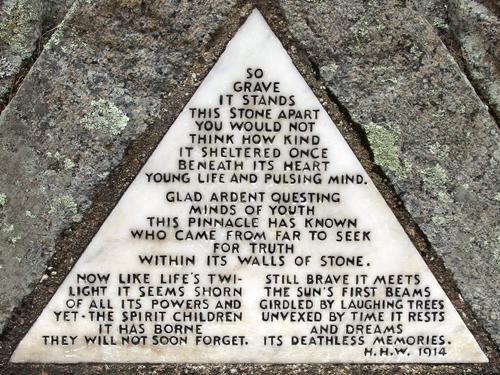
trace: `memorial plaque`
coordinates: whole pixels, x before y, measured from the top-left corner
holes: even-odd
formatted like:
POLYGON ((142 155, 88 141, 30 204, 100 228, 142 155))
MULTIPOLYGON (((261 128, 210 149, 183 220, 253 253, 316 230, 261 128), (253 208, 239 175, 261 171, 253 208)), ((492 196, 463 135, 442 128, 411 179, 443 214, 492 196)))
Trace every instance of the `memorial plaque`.
POLYGON ((259 12, 253 11, 83 253, 50 302, 14 352, 12 362, 239 362, 302 363, 487 362, 485 355, 365 171, 259 12))

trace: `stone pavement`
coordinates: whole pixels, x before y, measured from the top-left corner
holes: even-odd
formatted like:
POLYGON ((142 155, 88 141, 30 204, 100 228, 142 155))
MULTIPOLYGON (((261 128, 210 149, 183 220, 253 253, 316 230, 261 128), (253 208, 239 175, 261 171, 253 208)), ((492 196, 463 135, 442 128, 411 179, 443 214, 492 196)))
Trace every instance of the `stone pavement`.
POLYGON ((0 328, 10 331, 19 321, 10 317, 27 316, 24 310, 40 311, 43 306, 132 179, 251 9, 257 5, 333 118, 468 324, 478 325, 474 332, 493 354, 500 342, 499 317, 499 268, 500 214, 498 101, 498 6, 489 1, 455 0, 448 4, 441 1, 291 1, 160 1, 120 0, 82 1, 35 1, 7 0, 0 3, 0 95, 6 106, 0 116, 0 291, 0 328))

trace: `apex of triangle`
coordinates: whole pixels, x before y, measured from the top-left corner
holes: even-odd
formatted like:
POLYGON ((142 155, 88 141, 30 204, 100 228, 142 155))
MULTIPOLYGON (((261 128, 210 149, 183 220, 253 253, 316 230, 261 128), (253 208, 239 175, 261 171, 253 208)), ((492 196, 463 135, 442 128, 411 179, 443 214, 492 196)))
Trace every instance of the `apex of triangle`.
POLYGON ((97 233, 13 354, 12 362, 74 363, 79 362, 184 362, 189 363, 228 362, 293 363, 429 363, 486 362, 487 358, 354 154, 325 111, 258 10, 254 9, 97 233))

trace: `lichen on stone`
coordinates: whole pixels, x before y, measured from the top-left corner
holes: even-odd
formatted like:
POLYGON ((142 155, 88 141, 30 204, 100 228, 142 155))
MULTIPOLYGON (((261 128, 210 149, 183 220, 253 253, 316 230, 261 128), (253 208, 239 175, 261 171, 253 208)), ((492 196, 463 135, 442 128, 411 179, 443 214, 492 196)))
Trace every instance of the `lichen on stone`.
POLYGON ((54 201, 54 205, 50 206, 50 207, 49 213, 53 213, 63 210, 61 211, 66 211, 74 214, 78 213, 78 205, 75 201, 71 195, 66 194, 59 197, 57 197, 54 201))
POLYGON ((74 199, 71 195, 65 194, 54 199, 47 214, 56 215, 60 215, 64 214, 67 215, 71 215, 72 221, 78 221, 82 218, 78 213, 78 205, 74 199))
POLYGON ((431 114, 432 117, 436 119, 442 119, 446 117, 446 111, 443 109, 439 109, 431 114))
POLYGON ((0 40, 4 41, 8 44, 12 51, 16 52, 23 59, 27 58, 31 56, 34 41, 33 36, 33 30, 37 20, 40 18, 40 10, 36 2, 29 0, 20 0, 9 3, 4 10, 6 16, 0 24, 0 40))
POLYGON ((67 210, 73 213, 77 213, 78 211, 78 207, 76 203, 71 196, 67 195, 65 195, 61 197, 60 201, 67 210))
POLYGON ((435 27, 441 30, 446 30, 450 27, 449 26, 443 18, 439 17, 435 17, 432 22, 435 27))
POLYGON ((113 135, 119 135, 128 124, 129 118, 113 103, 100 98, 99 100, 91 102, 91 106, 89 110, 81 120, 81 124, 88 130, 96 130, 103 133, 113 135))
POLYGON ((423 51, 416 45, 412 45, 410 49, 410 53, 418 59, 419 58, 423 55, 423 51))
POLYGON ((14 225, 10 224, 4 224, 4 226, 2 230, 3 232, 8 233, 12 232, 14 229, 14 225))
POLYGON ((362 40, 368 35, 368 30, 367 30, 365 25, 356 25, 358 26, 351 29, 351 30, 357 39, 362 40))
POLYGON ((435 143, 429 147, 430 152, 437 157, 437 159, 441 160, 445 160, 448 156, 449 152, 449 146, 447 145, 443 145, 438 142, 435 143))
POLYGON ((411 167, 410 163, 403 164, 398 157, 398 149, 399 127, 392 125, 383 126, 372 123, 368 123, 364 128, 374 156, 374 163, 391 171, 399 178, 405 178, 411 167))
POLYGON ((0 207, 3 207, 5 204, 7 200, 7 195, 3 193, 0 193, 0 207))
POLYGON ((327 81, 332 79, 337 71, 338 71, 338 65, 334 62, 327 65, 323 66, 320 67, 320 73, 327 81))
POLYGON ((36 218, 36 214, 35 216, 30 210, 26 210, 25 212, 25 216, 29 218, 36 218))
POLYGON ((21 239, 21 236, 19 235, 15 236, 13 236, 8 238, 8 242, 12 244, 14 244, 21 239))
POLYGON ((448 181, 448 176, 446 171, 439 163, 433 167, 428 168, 424 170, 424 180, 430 185, 437 190, 441 190, 445 189, 448 181))
POLYGON ((441 216, 435 216, 430 220, 436 225, 445 225, 449 223, 450 223, 451 219, 447 217, 441 216))
POLYGON ((22 237, 19 235, 15 235, 14 230, 15 229, 13 224, 4 224, 3 228, 2 229, 3 232, 9 234, 9 235, 6 240, 9 243, 14 244, 22 237))
POLYGON ((75 165, 75 163, 70 159, 61 154, 57 151, 55 153, 47 152, 47 154, 46 154, 50 161, 51 160, 57 162, 63 169, 68 170, 72 169, 75 165))
POLYGON ((498 192, 495 196, 494 198, 496 201, 500 201, 500 192, 498 192))
POLYGON ((63 163, 64 169, 68 170, 73 168, 75 165, 75 164, 71 159, 67 158, 66 157, 63 161, 63 163))
POLYGON ((444 203, 452 203, 453 201, 453 200, 450 195, 445 191, 439 191, 437 195, 439 201, 443 202, 444 203))
POLYGON ((0 79, 2 79, 11 76, 14 72, 14 67, 5 57, 1 57, 0 60, 0 79))

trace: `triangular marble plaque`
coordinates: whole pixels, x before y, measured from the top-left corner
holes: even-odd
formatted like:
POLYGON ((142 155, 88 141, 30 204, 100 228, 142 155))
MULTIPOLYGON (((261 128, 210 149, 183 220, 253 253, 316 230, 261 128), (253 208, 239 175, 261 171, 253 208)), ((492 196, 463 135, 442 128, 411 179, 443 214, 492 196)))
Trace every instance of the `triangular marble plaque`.
POLYGON ((369 363, 426 362, 439 363, 488 361, 483 352, 357 159, 257 9, 246 21, 121 199, 12 356, 12 362, 164 362, 369 363))

